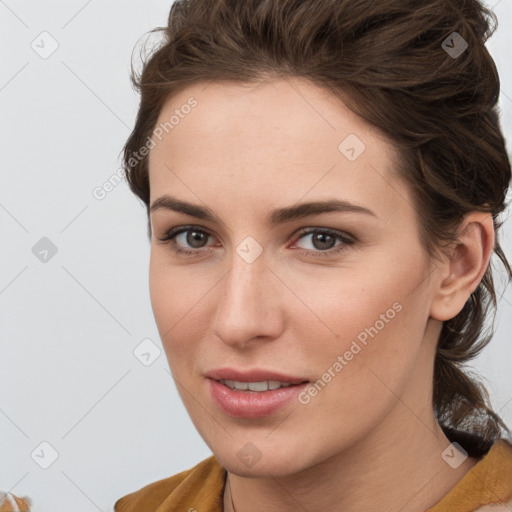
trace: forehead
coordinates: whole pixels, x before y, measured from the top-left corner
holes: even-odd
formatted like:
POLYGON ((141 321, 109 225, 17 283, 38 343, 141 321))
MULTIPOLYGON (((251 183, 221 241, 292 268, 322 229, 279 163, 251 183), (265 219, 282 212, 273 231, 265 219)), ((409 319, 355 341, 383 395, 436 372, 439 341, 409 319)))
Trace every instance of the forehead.
MULTIPOLYGON (((308 189, 349 191, 353 195, 358 193, 375 200, 385 190, 389 195, 393 189, 389 184, 396 179, 391 174, 397 163, 398 153, 388 139, 375 127, 350 110, 331 92, 304 79, 289 77, 285 79, 273 79, 257 83, 216 82, 192 84, 169 99, 161 110, 153 137, 155 145, 150 151, 149 164, 151 200, 157 195, 179 188, 191 199, 191 192, 219 191, 219 185, 228 193, 227 187, 246 197, 265 191, 271 196, 270 184, 291 202, 297 201, 308 189), (159 137, 154 136, 159 127, 159 137)), ((394 183, 395 195, 397 187, 404 187, 399 183, 394 183)))
POLYGON ((287 137, 297 140, 297 145, 304 137, 314 144, 322 142, 329 146, 341 136, 353 133, 366 140, 378 150, 391 145, 381 132, 352 111, 330 91, 305 79, 297 77, 266 79, 256 83, 221 81, 193 84, 180 91, 167 100, 160 112, 156 127, 170 144, 182 142, 180 135, 184 138, 192 135, 187 127, 193 128, 197 145, 202 140, 219 140, 225 143, 252 135, 261 140, 287 137))

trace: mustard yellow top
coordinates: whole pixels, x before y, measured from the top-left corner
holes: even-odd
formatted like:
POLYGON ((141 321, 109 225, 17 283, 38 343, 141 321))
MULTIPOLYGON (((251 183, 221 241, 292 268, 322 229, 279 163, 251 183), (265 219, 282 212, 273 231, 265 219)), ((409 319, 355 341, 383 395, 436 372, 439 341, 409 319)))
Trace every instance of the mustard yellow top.
MULTIPOLYGON (((173 476, 151 483, 140 489, 117 500, 114 506, 114 512, 223 512, 223 498, 226 475, 226 471, 212 455, 192 468, 181 472, 173 476)), ((448 494, 426 512, 474 512, 480 507, 491 504, 512 504, 512 444, 504 439, 495 442, 483 457, 459 482, 448 494)))

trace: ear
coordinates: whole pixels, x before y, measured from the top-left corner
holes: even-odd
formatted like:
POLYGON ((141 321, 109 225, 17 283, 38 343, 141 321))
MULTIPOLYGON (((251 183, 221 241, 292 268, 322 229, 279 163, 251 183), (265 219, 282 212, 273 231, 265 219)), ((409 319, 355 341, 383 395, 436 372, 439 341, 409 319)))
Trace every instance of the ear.
POLYGON ((493 219, 491 213, 473 212, 466 216, 460 227, 457 242, 441 264, 437 265, 439 279, 432 302, 430 316, 438 321, 446 321, 452 319, 460 312, 471 295, 479 285, 488 267, 495 245, 495 232, 493 219))

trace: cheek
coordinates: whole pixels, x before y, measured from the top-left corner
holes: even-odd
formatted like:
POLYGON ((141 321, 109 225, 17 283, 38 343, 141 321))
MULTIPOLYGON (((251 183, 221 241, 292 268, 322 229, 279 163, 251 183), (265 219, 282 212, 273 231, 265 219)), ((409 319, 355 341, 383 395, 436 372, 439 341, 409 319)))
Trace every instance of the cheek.
POLYGON ((301 396, 297 409, 307 422, 317 424, 318 418, 322 418, 322 427, 314 426, 330 439, 356 438, 361 436, 380 421, 392 408, 398 397, 402 396, 411 378, 420 345, 419 340, 408 338, 408 328, 405 319, 408 306, 404 306, 399 312, 394 309, 372 309, 365 314, 361 311, 356 319, 355 315, 339 315, 338 324, 340 334, 338 338, 328 337, 319 338, 317 347, 309 346, 303 354, 303 359, 309 361, 316 379, 306 393, 301 396), (390 311, 387 325, 378 315, 390 311))
POLYGON ((165 258, 155 256, 152 252, 150 261, 149 278, 150 297, 153 312, 161 340, 168 357, 172 356, 172 362, 180 361, 188 355, 194 348, 191 339, 198 339, 193 330, 198 313, 201 309, 201 303, 206 293, 204 280, 198 279, 182 269, 174 267, 161 261, 165 258))
MULTIPOLYGON (((362 389, 356 389, 362 384, 361 380, 367 381, 371 368, 378 374, 382 373, 388 378, 400 372, 400 365, 412 357, 418 346, 419 339, 412 339, 406 320, 408 305, 400 301, 392 300, 397 296, 383 297, 381 301, 364 299, 358 300, 353 295, 350 300, 337 302, 334 308, 331 302, 329 309, 324 309, 322 317, 325 324, 321 334, 317 331, 315 342, 310 343, 307 335, 304 340, 305 360, 314 361, 316 374, 324 380, 329 380, 329 374, 343 375, 344 384, 350 392, 361 393, 362 389)), ((310 326, 309 331, 314 335, 310 326)))
MULTIPOLYGON (((292 282, 295 296, 288 299, 288 311, 293 317, 293 321, 302 325, 302 330, 315 331, 318 338, 324 340, 327 344, 331 343, 333 348, 342 348, 345 341, 359 337, 364 342, 366 331, 376 332, 374 328, 376 322, 379 333, 388 330, 400 314, 407 292, 403 285, 403 280, 395 279, 389 275, 372 275, 371 270, 367 271, 341 268, 337 269, 329 269, 329 273, 312 277, 311 275, 289 276, 288 280, 292 282)), ((283 294, 288 296, 289 292, 284 289, 283 294)))
POLYGON ((149 284, 151 303, 157 324, 161 332, 165 333, 186 316, 188 312, 194 315, 194 304, 199 303, 206 292, 208 283, 201 276, 200 270, 196 267, 190 266, 186 267, 172 264, 166 254, 166 249, 158 247, 152 249, 150 257, 149 274, 149 284))
POLYGON ((373 385, 383 386, 378 381, 379 376, 392 388, 400 383, 405 375, 409 373, 423 339, 425 318, 423 299, 411 291, 421 279, 421 269, 416 269, 408 276, 400 269, 387 267, 387 274, 383 268, 362 274, 352 273, 340 269, 336 279, 320 283, 314 289, 310 280, 296 281, 297 295, 304 298, 310 311, 306 311, 304 306, 296 305, 291 324, 296 326, 297 339, 301 341, 302 359, 310 362, 311 371, 324 382, 338 382, 331 387, 343 387, 343 395, 349 402, 363 395, 373 402, 374 396, 373 385))

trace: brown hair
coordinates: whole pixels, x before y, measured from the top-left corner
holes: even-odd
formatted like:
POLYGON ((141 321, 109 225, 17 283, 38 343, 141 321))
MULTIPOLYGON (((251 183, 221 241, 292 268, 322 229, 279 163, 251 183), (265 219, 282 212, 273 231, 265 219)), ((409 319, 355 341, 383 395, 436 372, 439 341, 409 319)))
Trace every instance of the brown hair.
MULTIPOLYGON (((411 187, 421 222, 421 239, 427 254, 434 258, 440 249, 456 241, 459 224, 470 211, 491 212, 497 233, 502 224, 497 218, 506 208, 505 198, 512 174, 496 106, 501 88, 496 66, 484 44, 498 26, 496 16, 475 0, 389 0, 385 2, 363 0, 176 0, 171 7, 167 26, 150 32, 163 32, 163 40, 146 60, 140 73, 132 72, 132 82, 141 94, 140 105, 134 129, 124 147, 123 165, 130 188, 148 207, 148 232, 150 236, 148 157, 133 158, 152 134, 163 105, 170 97, 191 84, 212 81, 256 82, 270 77, 298 76, 327 88, 355 112, 384 132, 397 147, 401 158, 397 171, 411 187), (469 46, 459 55, 450 54, 450 49, 463 49, 464 41, 469 46)), ((461 366, 476 356, 491 340, 497 303, 492 271, 490 264, 481 282, 458 315, 443 324, 436 355, 434 373, 433 406, 437 419, 450 440, 456 440, 473 456, 481 456, 505 432, 511 434, 502 419, 491 409, 489 396, 484 386, 461 366), (484 329, 491 303, 493 307, 493 324, 488 333, 484 329)), ((508 280, 512 279, 512 270, 496 238, 494 251, 505 267, 508 280)))

